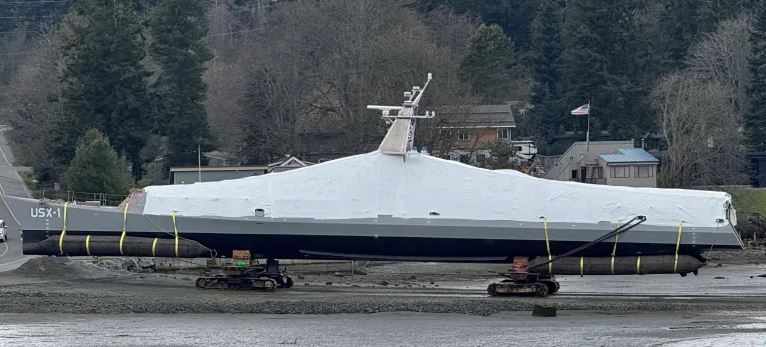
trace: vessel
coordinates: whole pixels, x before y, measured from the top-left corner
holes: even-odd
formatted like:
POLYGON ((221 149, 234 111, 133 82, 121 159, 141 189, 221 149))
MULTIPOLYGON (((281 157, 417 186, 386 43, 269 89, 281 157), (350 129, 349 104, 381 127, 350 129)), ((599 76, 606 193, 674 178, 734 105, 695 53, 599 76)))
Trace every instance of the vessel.
POLYGON ((434 157, 411 150, 417 119, 435 117, 434 112, 417 113, 420 100, 431 79, 430 73, 424 87, 407 92, 402 106, 372 106, 391 125, 378 150, 289 171, 224 181, 148 187, 135 192, 118 207, 98 207, 59 202, 6 196, 2 197, 23 230, 23 250, 25 254, 207 257, 232 254, 235 250, 249 250, 255 257, 273 259, 337 259, 478 262, 513 262, 515 257, 552 259, 558 254, 573 257, 597 257, 632 259, 650 256, 670 256, 664 272, 677 272, 679 256, 703 260, 699 253, 708 249, 742 248, 742 243, 735 229, 736 215, 729 195, 724 192, 607 186, 547 180, 508 170, 488 170, 434 157))

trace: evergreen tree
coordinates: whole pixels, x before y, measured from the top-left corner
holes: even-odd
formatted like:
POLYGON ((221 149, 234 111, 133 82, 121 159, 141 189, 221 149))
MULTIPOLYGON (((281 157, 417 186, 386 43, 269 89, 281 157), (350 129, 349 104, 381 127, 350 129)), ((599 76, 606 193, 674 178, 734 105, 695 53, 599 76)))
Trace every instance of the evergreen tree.
POLYGON ((139 153, 150 131, 153 118, 145 80, 149 74, 141 63, 145 55, 141 33, 143 28, 138 12, 140 8, 137 0, 108 1, 82 0, 73 7, 73 18, 69 23, 72 32, 66 40, 66 64, 63 75, 62 100, 67 119, 64 123, 54 155, 66 164, 73 155, 73 141, 80 136, 85 129, 94 128, 100 129, 111 140, 111 144, 118 153, 125 153, 132 164, 133 177, 137 180, 141 177, 141 161, 139 153))
POLYGON ((696 38, 698 31, 698 23, 697 23, 700 1, 698 0, 664 0, 663 9, 659 20, 660 32, 660 39, 659 46, 662 51, 662 64, 666 70, 670 69, 683 67, 686 55, 689 48, 696 38))
POLYGON ((205 68, 205 63, 213 57, 204 40, 207 34, 206 9, 204 3, 198 1, 176 0, 161 0, 151 12, 150 29, 153 38, 150 47, 152 58, 159 64, 161 71, 153 87, 159 98, 159 107, 162 117, 159 121, 159 125, 168 138, 168 160, 170 165, 188 165, 197 163, 197 147, 200 143, 204 149, 210 148, 210 134, 204 105, 206 86, 202 78, 205 68))
POLYGON ((762 0, 698 0, 698 9, 696 18, 697 26, 699 32, 708 33, 714 31, 721 21, 733 18, 741 13, 753 11, 757 4, 762 2, 762 0))
POLYGON ((766 5, 762 1, 757 8, 754 28, 751 34, 751 38, 753 53, 750 63, 751 71, 750 104, 749 112, 745 115, 745 129, 750 150, 759 152, 766 151, 766 5))
POLYGON ((538 7, 538 0, 425 0, 414 2, 422 11, 430 11, 441 6, 445 6, 452 9, 457 13, 470 13, 476 15, 483 23, 499 25, 508 36, 511 37, 515 50, 520 53, 519 56, 523 55, 530 46, 530 31, 531 21, 534 17, 536 8, 538 7))
POLYGON ((119 195, 126 194, 130 186, 130 177, 124 164, 118 157, 116 153, 109 144, 109 140, 98 129, 90 129, 78 140, 74 157, 65 175, 69 190, 80 192, 114 194, 119 195))
POLYGON ((525 127, 529 135, 534 136, 540 152, 546 152, 546 144, 557 130, 563 111, 561 107, 560 86, 561 42, 560 30, 562 25, 561 16, 562 7, 558 0, 542 0, 532 24, 531 41, 531 47, 528 59, 534 82, 531 100, 535 107, 529 116, 525 118, 527 122, 525 127))
MULTIPOLYGON (((574 108, 591 100, 591 133, 593 139, 599 134, 602 126, 609 130, 611 137, 615 139, 635 138, 650 130, 654 123, 650 117, 645 100, 648 85, 654 77, 649 70, 654 68, 647 36, 642 32, 635 19, 635 14, 640 12, 639 3, 603 0, 580 0, 569 6, 564 29, 564 51, 562 67, 562 77, 564 85, 564 107, 574 108)), ((585 117, 568 117, 575 127, 583 132, 587 126, 585 117)))
POLYGON ((513 72, 513 47, 511 42, 498 25, 481 25, 469 44, 469 49, 460 66, 459 75, 464 82, 470 84, 477 93, 487 98, 491 102, 505 102, 508 94, 513 72))
POLYGON ((537 13, 532 23, 531 42, 531 49, 529 57, 529 62, 535 83, 532 98, 534 104, 539 103, 547 97, 555 98, 559 88, 561 48, 561 12, 562 8, 558 0, 541 0, 537 13))

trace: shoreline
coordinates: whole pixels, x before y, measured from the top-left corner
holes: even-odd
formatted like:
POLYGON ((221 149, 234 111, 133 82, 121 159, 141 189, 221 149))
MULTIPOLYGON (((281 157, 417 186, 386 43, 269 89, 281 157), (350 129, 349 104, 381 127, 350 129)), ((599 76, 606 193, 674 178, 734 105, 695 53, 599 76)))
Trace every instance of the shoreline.
POLYGON ((766 277, 758 277, 766 272, 761 265, 725 265, 702 268, 699 276, 681 277, 677 275, 575 276, 559 276, 561 292, 546 298, 528 297, 491 297, 486 294, 486 285, 501 278, 495 273, 507 268, 507 264, 382 263, 365 266, 353 275, 329 267, 325 271, 293 265, 290 270, 297 284, 291 289, 279 289, 272 293, 242 290, 201 290, 194 288, 195 274, 138 273, 111 269, 82 261, 72 261, 62 258, 38 258, 13 271, 0 274, 0 313, 82 313, 87 314, 184 313, 326 314, 396 312, 453 313, 486 316, 502 312, 531 310, 534 304, 553 306, 560 310, 619 312, 658 312, 730 310, 735 311, 766 310, 766 277))

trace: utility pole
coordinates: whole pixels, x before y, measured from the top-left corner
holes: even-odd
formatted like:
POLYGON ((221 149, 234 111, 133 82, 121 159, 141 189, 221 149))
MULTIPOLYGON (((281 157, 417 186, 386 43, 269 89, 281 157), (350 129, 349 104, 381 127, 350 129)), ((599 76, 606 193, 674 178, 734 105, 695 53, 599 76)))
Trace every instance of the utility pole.
POLYGON ((202 182, 201 167, 201 144, 198 143, 198 182, 202 182))

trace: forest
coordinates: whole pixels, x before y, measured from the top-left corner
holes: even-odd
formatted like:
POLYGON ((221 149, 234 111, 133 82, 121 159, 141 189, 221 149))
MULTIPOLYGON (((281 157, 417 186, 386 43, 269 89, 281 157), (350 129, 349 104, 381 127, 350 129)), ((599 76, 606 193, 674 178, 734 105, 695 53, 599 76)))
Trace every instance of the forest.
MULTIPOLYGON (((131 186, 160 183, 169 166, 197 165, 198 149, 228 154, 234 164, 267 164, 287 155, 334 158, 374 150, 387 129, 376 113, 365 110, 368 104, 401 104, 401 92, 422 83, 428 71, 435 77, 422 106, 522 103, 529 111, 517 116, 514 137, 534 140, 541 154, 559 154, 574 141, 585 139, 585 117, 570 116, 569 111, 590 101, 592 140, 643 140, 662 160, 660 183, 668 187, 737 184, 747 181, 746 152, 766 152, 766 4, 756 0, 352 0, 122 0, 0 1, 0 122, 11 125, 10 137, 22 161, 42 184, 60 182, 73 190, 120 192, 131 186), (85 169, 131 176, 93 184, 85 169), (93 164, 114 163, 116 170, 93 164)), ((439 143, 438 118, 419 126, 416 143, 430 149, 439 143)))

